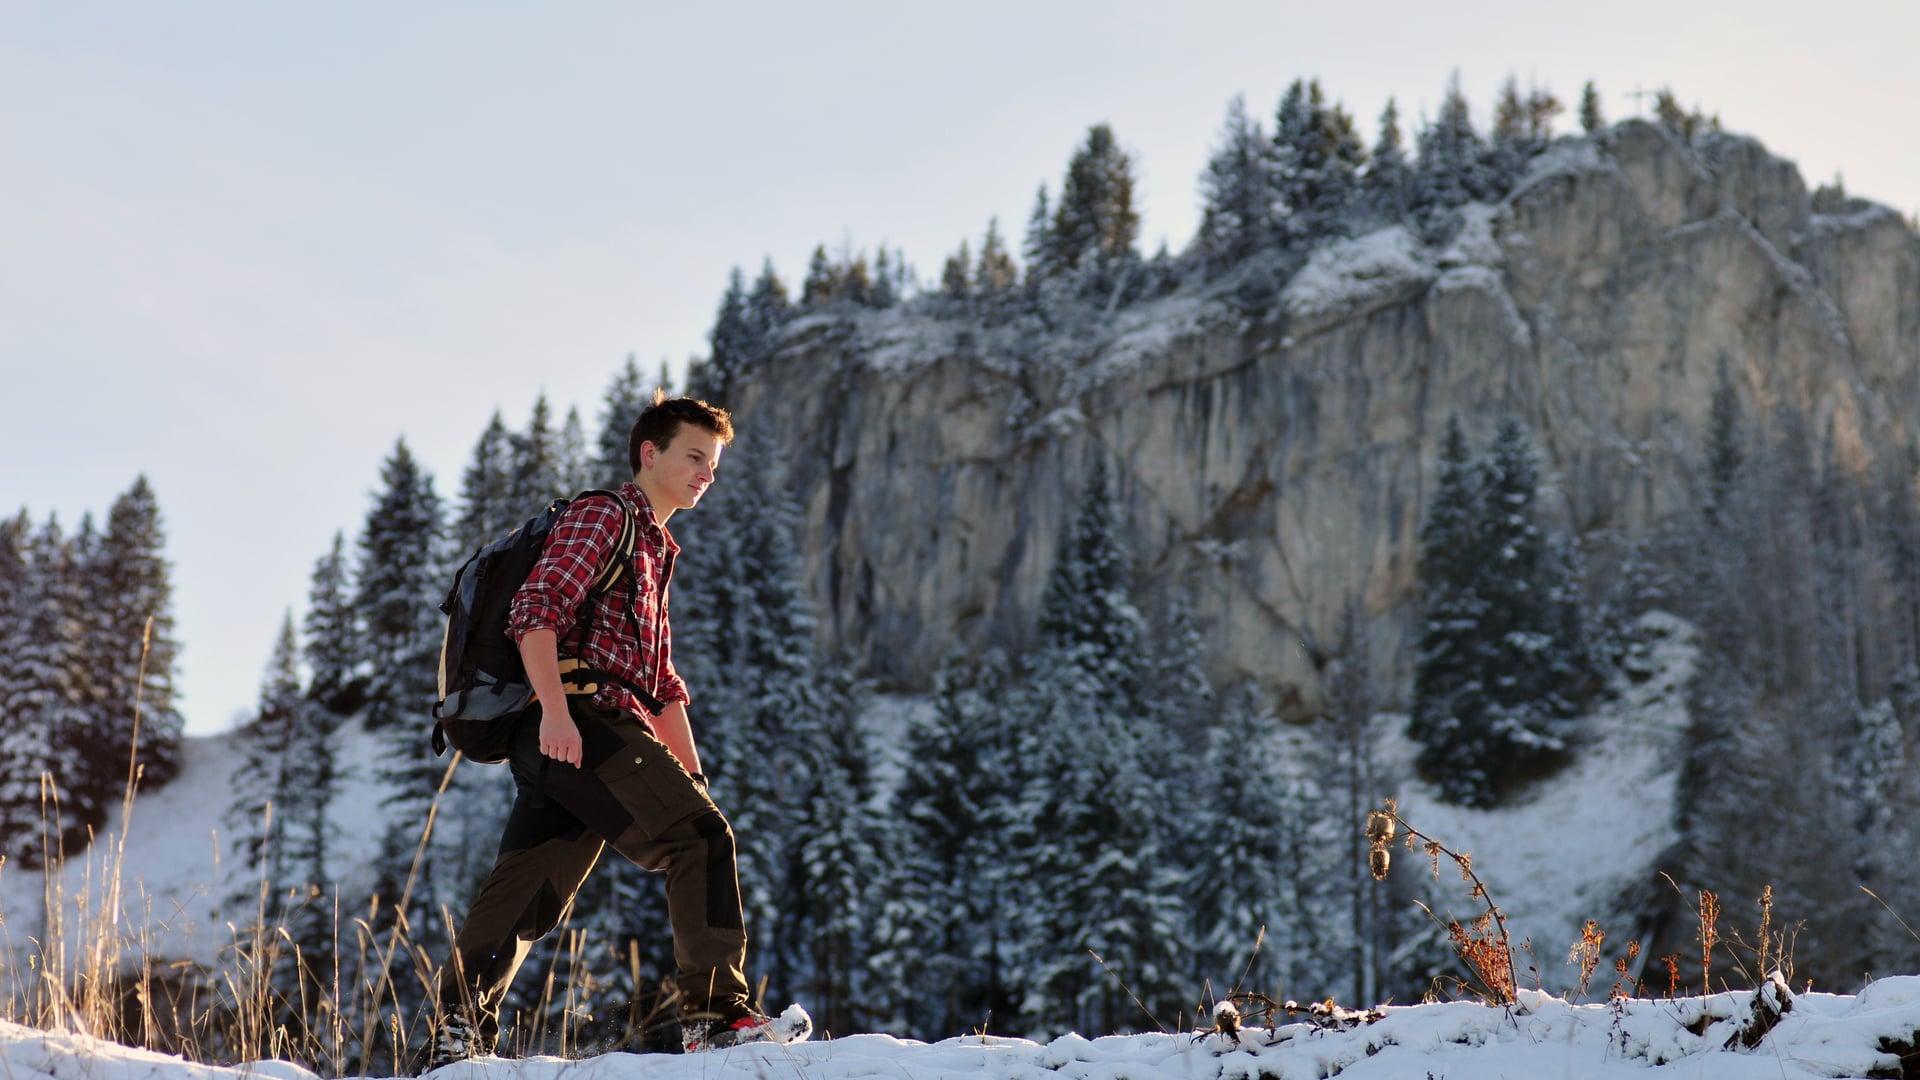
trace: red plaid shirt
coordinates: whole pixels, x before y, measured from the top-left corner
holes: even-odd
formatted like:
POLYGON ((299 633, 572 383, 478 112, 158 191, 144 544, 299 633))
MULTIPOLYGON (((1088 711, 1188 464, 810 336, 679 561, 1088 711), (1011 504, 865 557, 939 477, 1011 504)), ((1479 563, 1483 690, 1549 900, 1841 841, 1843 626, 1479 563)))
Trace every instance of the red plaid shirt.
MULTIPOLYGON (((530 631, 549 628, 557 633, 559 656, 577 658, 651 692, 663 703, 689 702, 688 691, 672 665, 667 586, 679 548, 669 533, 658 523, 648 501, 636 486, 628 482, 619 490, 634 509, 637 528, 634 551, 628 569, 599 600, 589 627, 580 623, 579 612, 591 582, 618 543, 623 507, 602 495, 578 500, 564 511, 551 530, 542 556, 511 603, 508 633, 517 643, 530 631)), ((647 717, 637 698, 625 689, 609 684, 594 694, 595 703, 647 717)))

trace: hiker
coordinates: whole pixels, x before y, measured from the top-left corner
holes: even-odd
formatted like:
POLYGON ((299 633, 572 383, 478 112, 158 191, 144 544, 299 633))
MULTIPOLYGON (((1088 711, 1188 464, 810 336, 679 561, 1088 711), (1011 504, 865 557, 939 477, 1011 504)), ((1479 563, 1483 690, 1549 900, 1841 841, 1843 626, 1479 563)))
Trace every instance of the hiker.
POLYGON ((613 499, 601 493, 576 499, 555 521, 539 560, 512 600, 507 632, 516 642, 536 699, 514 722, 509 760, 517 792, 494 866, 474 897, 440 980, 438 1028, 427 1068, 494 1052, 501 1002, 533 942, 552 931, 606 844, 641 867, 664 871, 677 968, 677 1001, 685 1050, 804 1037, 755 1011, 745 973, 746 940, 732 828, 710 798, 687 713, 689 695, 672 662, 667 586, 679 548, 665 527, 674 513, 697 506, 733 433, 729 413, 697 400, 656 395, 629 432, 629 460, 634 476, 613 499), (591 604, 587 587, 620 547, 624 514, 633 516, 633 552, 623 575, 591 604), (665 708, 653 716, 639 702, 649 695, 665 708))

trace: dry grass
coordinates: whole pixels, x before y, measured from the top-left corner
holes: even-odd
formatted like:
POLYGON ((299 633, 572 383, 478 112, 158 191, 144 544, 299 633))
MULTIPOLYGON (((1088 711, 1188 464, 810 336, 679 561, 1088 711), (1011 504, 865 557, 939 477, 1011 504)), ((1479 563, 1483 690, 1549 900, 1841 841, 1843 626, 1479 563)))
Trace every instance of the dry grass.
MULTIPOLYGON (((41 858, 44 876, 38 932, 20 933, 20 912, 0 911, 0 948, 11 959, 0 978, 0 1019, 40 1029, 70 1031, 222 1066, 273 1058, 295 1061, 323 1076, 411 1074, 433 1032, 435 998, 443 956, 431 955, 406 917, 438 812, 460 758, 449 764, 421 830, 409 872, 398 900, 374 896, 360 912, 344 911, 339 894, 311 885, 276 895, 264 872, 242 917, 225 923, 228 938, 211 966, 165 955, 153 939, 154 901, 142 889, 129 896, 124 884, 127 838, 139 781, 140 700, 135 700, 133 741, 117 834, 96 838, 77 895, 66 895, 69 860, 59 838, 60 811, 50 779, 43 779, 41 858), (313 905, 325 905, 328 958, 306 957, 287 924, 313 905)), ((501 1018, 513 1036, 503 1052, 579 1054, 590 1022, 585 995, 594 988, 592 942, 570 926, 571 909, 561 927, 564 945, 541 980, 541 993, 524 1013, 501 1018)), ((600 1027, 627 1031, 615 1043, 638 1045, 637 1033, 661 1021, 661 1004, 646 1012, 631 1004, 624 1017, 603 1018, 600 1027)), ((631 941, 624 959, 634 987, 642 986, 638 949, 631 941)), ((434 940, 451 940, 452 914, 442 910, 434 940)))

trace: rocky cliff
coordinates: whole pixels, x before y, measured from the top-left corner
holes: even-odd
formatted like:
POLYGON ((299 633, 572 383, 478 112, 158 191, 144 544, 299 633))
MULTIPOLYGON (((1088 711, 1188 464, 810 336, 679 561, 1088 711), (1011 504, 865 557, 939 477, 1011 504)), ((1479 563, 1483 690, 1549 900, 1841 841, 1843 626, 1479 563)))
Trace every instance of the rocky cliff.
MULTIPOLYGON (((902 311, 815 313, 789 324, 775 353, 738 383, 733 400, 745 429, 780 445, 786 479, 804 506, 803 541, 828 645, 851 647, 884 682, 919 687, 950 647, 1026 646, 1060 527, 1096 454, 1109 462, 1128 511, 1133 555, 1148 591, 1182 589, 1195 600, 1217 682, 1255 678, 1296 715, 1319 706, 1321 661, 1349 602, 1360 603, 1372 630, 1375 671, 1406 673, 1416 597, 1417 534, 1446 420, 1456 415, 1478 445, 1503 413, 1533 426, 1547 479, 1545 512, 1578 530, 1640 533, 1688 507, 1718 361, 1726 356, 1753 416, 1784 400, 1802 407, 1854 468, 1905 443, 1920 415, 1920 239, 1894 211, 1852 199, 1812 200, 1796 169, 1748 138, 1712 134, 1688 144, 1653 124, 1633 121, 1550 148, 1502 204, 1466 206, 1463 227, 1443 246, 1429 246, 1400 226, 1321 247, 1284 281, 1257 263, 1217 283, 1072 326, 1029 316, 1002 323, 902 311)), ((1390 697, 1406 680, 1378 680, 1390 697)))

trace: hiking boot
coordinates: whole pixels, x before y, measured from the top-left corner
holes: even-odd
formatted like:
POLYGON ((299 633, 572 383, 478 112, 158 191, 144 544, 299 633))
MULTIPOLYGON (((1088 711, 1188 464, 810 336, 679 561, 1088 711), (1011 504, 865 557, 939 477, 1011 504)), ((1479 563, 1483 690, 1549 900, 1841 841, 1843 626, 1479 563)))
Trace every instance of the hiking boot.
POLYGON ((464 1015, 453 1013, 441 1018, 436 1035, 430 1049, 424 1072, 429 1072, 446 1065, 486 1055, 490 1048, 484 1048, 473 1024, 464 1015))
POLYGON ((804 1041, 811 1034, 812 1020, 805 1010, 796 1004, 791 1006, 776 1019, 750 1010, 729 1015, 692 1014, 683 1018, 681 1026, 683 1052, 694 1053, 753 1043, 789 1044, 804 1041))

